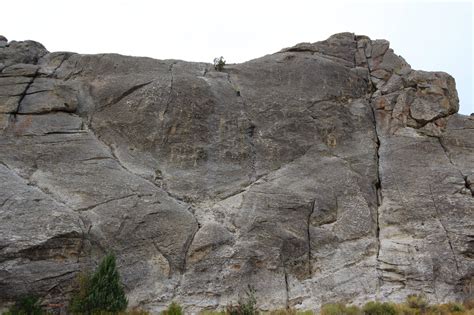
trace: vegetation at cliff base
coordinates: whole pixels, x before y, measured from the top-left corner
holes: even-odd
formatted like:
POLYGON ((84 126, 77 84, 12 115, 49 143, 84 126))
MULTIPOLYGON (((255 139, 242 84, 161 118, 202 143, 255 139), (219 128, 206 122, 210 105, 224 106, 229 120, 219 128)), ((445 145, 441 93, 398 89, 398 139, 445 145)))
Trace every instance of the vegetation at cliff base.
MULTIPOLYGON (((291 307, 262 312, 259 308, 255 289, 250 285, 244 295, 239 298, 237 304, 228 304, 224 310, 205 310, 200 312, 201 315, 314 315, 442 315, 474 315, 474 302, 471 290, 467 290, 463 304, 454 302, 436 305, 430 305, 425 295, 408 295, 404 303, 395 303, 375 301, 369 301, 364 306, 350 305, 343 303, 331 303, 322 305, 320 312, 316 313, 311 310, 298 310, 291 307)), ((103 259, 98 268, 92 275, 84 272, 77 277, 76 287, 69 306, 68 313, 86 315, 149 315, 154 313, 140 309, 134 309, 126 310, 128 302, 125 295, 116 266, 115 255, 109 254, 103 259)), ((33 296, 26 296, 17 301, 4 315, 33 315, 54 314, 42 308, 41 300, 33 296)), ((163 315, 186 315, 181 305, 174 301, 159 314, 163 315)))
POLYGON ((25 296, 17 301, 14 306, 10 308, 11 309, 7 312, 3 314, 6 315, 39 315, 44 314, 44 311, 42 310, 39 298, 38 298, 34 296, 25 296))
POLYGON ((388 302, 370 301, 361 307, 354 305, 347 305, 343 303, 331 303, 323 305, 319 313, 315 313, 312 311, 303 311, 290 308, 280 309, 264 312, 258 312, 257 302, 253 294, 249 295, 247 292, 247 298, 239 300, 239 304, 235 306, 230 305, 223 311, 206 311, 199 313, 202 315, 253 315, 261 314, 270 315, 368 315, 474 315, 474 309, 468 299, 463 304, 457 303, 450 303, 435 305, 430 305, 424 295, 409 295, 404 303, 397 304, 388 302), (245 308, 244 305, 251 305, 251 308, 245 308))
POLYGON ((256 291, 252 286, 248 286, 248 288, 245 292, 245 297, 241 297, 236 305, 229 304, 226 309, 226 314, 231 315, 254 315, 259 313, 257 307, 257 300, 255 296, 256 291))
POLYGON ((91 276, 86 273, 81 274, 78 279, 79 288, 77 292, 73 297, 71 301, 70 310, 73 314, 95 314, 101 312, 107 312, 115 314, 126 309, 128 304, 123 287, 120 282, 120 277, 116 267, 116 257, 112 254, 108 254, 101 262, 97 271, 91 276))
POLYGON ((182 308, 178 303, 174 302, 172 302, 168 307, 168 308, 160 314, 165 315, 183 315, 184 313, 182 308))

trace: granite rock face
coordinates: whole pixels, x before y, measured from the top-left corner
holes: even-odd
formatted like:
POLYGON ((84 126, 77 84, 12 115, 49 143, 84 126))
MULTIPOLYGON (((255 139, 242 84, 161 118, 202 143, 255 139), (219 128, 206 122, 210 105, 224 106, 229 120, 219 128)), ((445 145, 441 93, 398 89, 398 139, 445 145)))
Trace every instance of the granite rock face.
POLYGON ((130 303, 157 312, 173 300, 181 302, 189 312, 222 307, 236 300, 249 284, 255 288, 261 309, 289 306, 314 310, 324 303, 340 301, 359 303, 372 299, 399 301, 412 293, 424 293, 434 303, 463 298, 463 289, 474 275, 474 118, 457 114, 458 102, 454 79, 446 73, 417 71, 389 48, 389 42, 341 32, 322 42, 301 44, 242 64, 226 65, 223 72, 216 72, 211 64, 132 57, 111 54, 85 55, 63 52, 49 53, 39 42, 8 42, 0 37, 0 133, 0 304, 28 293, 38 294, 52 302, 65 302, 77 272, 94 267, 107 251, 114 251, 130 303))

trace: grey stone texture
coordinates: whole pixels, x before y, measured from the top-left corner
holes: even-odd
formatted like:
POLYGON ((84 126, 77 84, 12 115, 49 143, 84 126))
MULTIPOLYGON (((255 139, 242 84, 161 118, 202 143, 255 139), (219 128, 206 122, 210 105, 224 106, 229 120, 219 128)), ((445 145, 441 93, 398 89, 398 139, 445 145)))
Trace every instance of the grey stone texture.
POLYGON ((317 309, 324 303, 341 301, 359 304, 371 299, 398 301, 413 293, 424 293, 433 303, 463 299, 463 286, 474 277, 474 117, 456 114, 459 106, 454 79, 446 73, 417 71, 389 48, 389 42, 343 32, 321 42, 300 44, 241 64, 228 64, 218 73, 211 64, 123 56, 114 54, 86 55, 62 52, 50 53, 40 44, 32 41, 6 43, 0 50, 0 305, 28 293, 38 294, 51 303, 66 303, 74 277, 82 270, 94 268, 106 252, 114 251, 130 303, 157 313, 173 300, 182 303, 188 312, 219 308, 236 301, 250 283, 255 289, 261 310, 289 306, 301 309, 317 309))

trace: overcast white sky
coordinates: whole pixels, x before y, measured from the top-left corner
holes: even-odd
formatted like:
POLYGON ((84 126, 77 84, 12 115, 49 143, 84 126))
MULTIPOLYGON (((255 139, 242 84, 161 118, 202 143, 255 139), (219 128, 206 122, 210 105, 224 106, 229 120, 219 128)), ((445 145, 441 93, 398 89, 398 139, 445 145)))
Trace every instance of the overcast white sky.
POLYGON ((456 78, 462 114, 474 113, 473 84, 473 1, 456 2, 408 1, 392 2, 380 1, 303 1, 293 0, 253 1, 197 0, 193 1, 97 0, 68 1, 64 0, 2 0, 0 7, 0 33, 10 40, 22 40, 31 39, 41 42, 51 51, 72 51, 82 53, 97 53, 110 52, 163 59, 178 59, 211 62, 215 56, 224 56, 228 63, 241 62, 261 56, 301 42, 313 42, 325 39, 335 33, 346 31, 367 35, 374 39, 381 38, 388 39, 396 53, 403 56, 415 69, 446 71, 456 78))

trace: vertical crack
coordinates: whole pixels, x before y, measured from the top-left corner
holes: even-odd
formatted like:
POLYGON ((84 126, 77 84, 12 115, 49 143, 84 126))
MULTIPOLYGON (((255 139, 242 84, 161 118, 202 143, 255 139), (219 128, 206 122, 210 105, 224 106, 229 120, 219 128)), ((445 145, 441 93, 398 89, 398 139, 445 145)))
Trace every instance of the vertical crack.
MULTIPOLYGON (((380 174, 380 149, 381 143, 377 128, 377 122, 374 105, 372 102, 374 93, 376 92, 375 85, 372 80, 371 73, 372 71, 369 60, 372 57, 367 55, 367 44, 363 47, 360 48, 363 49, 363 55, 365 58, 365 63, 368 70, 368 81, 370 94, 368 95, 368 99, 372 116, 374 132, 375 136, 376 148, 376 180, 374 184, 374 188, 376 196, 376 209, 375 220, 376 228, 375 232, 376 242, 376 269, 378 281, 377 284, 377 296, 380 292, 380 289, 382 285, 383 280, 382 270, 380 267, 380 262, 379 258, 381 249, 380 234, 380 207, 383 203, 382 186, 382 182, 380 174)), ((368 45, 372 46, 372 42, 373 41, 369 40, 368 45)))
POLYGON ((285 286, 285 304, 286 308, 289 308, 289 283, 288 274, 282 253, 280 250, 280 263, 283 270, 285 286))
POLYGON ((455 261, 456 270, 459 274, 459 266, 454 250, 452 243, 452 241, 449 235, 449 233, 444 224, 441 218, 440 212, 438 207, 432 190, 432 186, 430 184, 429 186, 430 194, 432 202, 436 212, 436 214, 438 221, 443 229, 449 246, 453 257, 454 263, 455 261))
POLYGON ((167 257, 164 253, 159 247, 153 239, 151 242, 153 246, 157 252, 159 254, 165 258, 169 266, 169 271, 167 277, 170 278, 172 273, 172 263, 170 261, 169 257, 167 257))
POLYGON ((379 209, 382 203, 382 183, 380 175, 380 156, 379 152, 380 148, 380 140, 377 131, 376 120, 375 115, 375 111, 371 103, 371 109, 373 117, 374 125, 374 130, 376 138, 376 174, 377 178, 375 184, 374 182, 374 187, 376 195, 376 214, 375 218, 376 224, 376 229, 377 251, 376 257, 378 261, 380 251, 380 224, 379 219, 380 221, 380 216, 379 209))
POLYGON ((311 233, 310 229, 311 225, 311 218, 314 212, 316 200, 311 201, 311 208, 308 215, 307 220, 307 240, 308 246, 307 250, 308 270, 309 277, 312 277, 312 256, 311 237, 311 233))
POLYGON ((205 77, 209 70, 208 66, 206 65, 203 70, 202 77, 205 77))
POLYGON ((201 225, 194 214, 193 215, 195 220, 197 224, 197 228, 196 228, 191 236, 185 245, 184 257, 183 262, 182 271, 183 275, 187 270, 187 259, 189 252, 189 250, 191 246, 198 231, 200 230, 201 226, 201 225))
POLYGON ((173 96, 173 92, 174 78, 173 71, 174 65, 178 63, 178 61, 174 61, 176 62, 171 63, 168 70, 170 75, 170 85, 168 97, 165 107, 165 108, 162 114, 162 117, 164 117, 167 113, 169 109, 169 107, 172 101, 173 96))
POLYGON ((239 89, 235 87, 232 81, 230 73, 227 73, 227 80, 229 84, 236 93, 237 97, 241 98, 243 106, 245 112, 241 113, 247 118, 249 124, 245 131, 245 138, 247 141, 250 148, 250 182, 254 182, 258 180, 256 167, 257 159, 257 152, 255 144, 255 135, 257 127, 253 122, 247 115, 247 111, 248 107, 246 102, 239 89))
POLYGON ((376 138, 376 174, 377 178, 374 184, 375 191, 376 195, 376 213, 375 217, 376 227, 376 237, 377 251, 376 255, 377 275, 378 279, 377 286, 377 295, 379 294, 383 282, 383 278, 382 271, 379 267, 380 267, 380 263, 379 258, 381 249, 380 232, 380 208, 382 204, 383 200, 382 189, 382 183, 380 175, 380 154, 379 152, 381 143, 378 134, 377 129, 377 125, 374 108, 371 102, 370 105, 373 117, 374 125, 374 130, 376 138))
POLYGON ((440 145, 444 152, 450 164, 451 164, 457 169, 456 165, 454 163, 451 159, 451 157, 450 157, 448 148, 445 146, 441 139, 442 138, 437 137, 438 140, 440 145))
POLYGON ((463 174, 463 173, 456 165, 452 160, 450 154, 449 155, 449 150, 445 145, 440 137, 437 137, 438 140, 440 145, 444 152, 449 162, 459 173, 463 179, 465 188, 469 191, 470 191, 472 196, 474 197, 474 187, 473 189, 472 184, 469 180, 468 176, 463 174))
POLYGON ((285 304, 287 309, 289 308, 289 289, 288 278, 288 274, 286 270, 286 268, 284 268, 284 278, 285 284, 286 296, 286 300, 285 304))
POLYGON ((86 223, 86 220, 80 215, 79 214, 79 218, 82 224, 80 227, 81 227, 81 245, 79 249, 78 254, 77 263, 81 262, 80 261, 81 255, 85 249, 85 245, 86 241, 90 241, 90 232, 92 228, 92 224, 89 225, 89 227, 86 223))
POLYGON ((247 128, 245 136, 249 144, 250 148, 250 167, 251 171, 250 180, 251 182, 255 182, 257 180, 256 163, 256 158, 257 154, 255 145, 254 140, 254 136, 256 127, 249 118, 249 127, 247 128))

